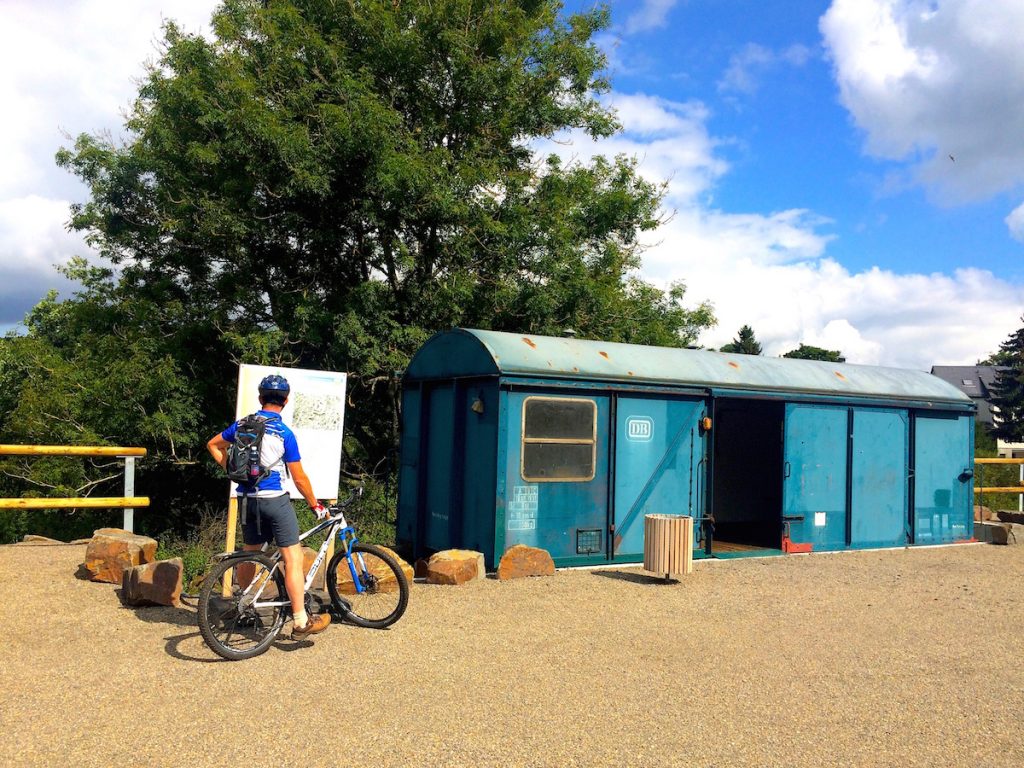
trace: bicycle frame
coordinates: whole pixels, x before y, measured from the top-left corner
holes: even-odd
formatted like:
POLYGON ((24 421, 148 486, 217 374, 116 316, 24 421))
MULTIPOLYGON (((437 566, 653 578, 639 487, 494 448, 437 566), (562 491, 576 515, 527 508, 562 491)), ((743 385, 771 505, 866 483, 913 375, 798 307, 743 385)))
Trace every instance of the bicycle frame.
MULTIPOLYGON (((353 583, 357 593, 362 593, 366 590, 359 578, 352 555, 352 547, 358 540, 353 527, 347 523, 342 511, 339 507, 337 515, 328 517, 307 531, 299 535, 299 543, 325 530, 330 529, 328 534, 322 543, 306 577, 303 590, 309 591, 319 569, 326 557, 331 541, 337 536, 340 543, 344 548, 346 557, 353 583)), ((274 566, 263 580, 255 594, 249 600, 248 593, 255 585, 255 581, 249 584, 243 592, 243 601, 251 605, 254 609, 276 607, 290 605, 290 599, 262 601, 258 598, 282 563, 282 557, 279 550, 270 556, 275 562, 274 566)), ((357 553, 360 568, 366 568, 362 556, 357 553)), ((264 544, 260 552, 266 552, 268 545, 264 544)))

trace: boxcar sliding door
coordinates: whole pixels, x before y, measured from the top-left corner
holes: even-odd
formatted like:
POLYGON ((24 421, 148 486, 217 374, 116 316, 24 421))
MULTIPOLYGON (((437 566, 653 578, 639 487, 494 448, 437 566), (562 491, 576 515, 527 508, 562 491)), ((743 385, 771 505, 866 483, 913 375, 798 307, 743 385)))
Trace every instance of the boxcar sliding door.
POLYGON ((649 514, 688 515, 694 517, 695 546, 699 537, 704 504, 705 439, 699 428, 699 420, 705 411, 704 400, 619 395, 616 402, 614 518, 613 553, 615 557, 630 560, 642 560, 644 539, 644 515, 649 514))
POLYGON ((791 403, 786 406, 784 434, 783 507, 784 534, 788 527, 790 539, 794 544, 810 545, 813 550, 843 549, 846 545, 847 509, 847 492, 848 407, 841 407, 791 403))
POLYGON ((870 408, 853 408, 851 479, 851 547, 885 547, 906 545, 908 538, 908 513, 909 419, 907 411, 870 408))
POLYGON ((967 539, 973 535, 971 454, 973 421, 972 416, 933 414, 916 414, 914 418, 915 442, 915 469, 914 542, 921 544, 935 544, 967 539))

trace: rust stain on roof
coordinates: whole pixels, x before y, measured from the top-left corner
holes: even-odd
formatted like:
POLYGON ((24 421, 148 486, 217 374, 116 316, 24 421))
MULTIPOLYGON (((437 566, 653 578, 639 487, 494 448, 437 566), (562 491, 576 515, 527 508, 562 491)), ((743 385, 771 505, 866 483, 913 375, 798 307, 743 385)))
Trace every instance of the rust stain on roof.
POLYGON ((573 372, 579 372, 579 368, 575 366, 573 368, 573 372))
POLYGON ((631 371, 627 371, 627 373, 629 376, 633 376, 635 374, 631 371))
POLYGON ((731 361, 727 364, 732 368, 739 369, 740 367, 738 363, 731 361))
POLYGON ((609 359, 609 355, 604 351, 599 351, 599 354, 606 359, 609 359))
POLYGON ((840 372, 838 371, 834 371, 835 375, 840 379, 845 381, 846 377, 840 372))
POLYGON ((534 349, 536 349, 536 344, 530 338, 526 337, 522 337, 522 341, 530 347, 534 349))

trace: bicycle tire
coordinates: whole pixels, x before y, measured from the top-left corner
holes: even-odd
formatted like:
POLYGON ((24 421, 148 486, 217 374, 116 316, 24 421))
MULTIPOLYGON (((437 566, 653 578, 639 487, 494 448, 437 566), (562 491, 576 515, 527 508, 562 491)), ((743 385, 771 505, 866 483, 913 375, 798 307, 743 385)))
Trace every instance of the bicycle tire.
MULTIPOLYGON (((237 608, 240 595, 237 585, 233 584, 231 597, 223 597, 221 588, 224 575, 242 563, 253 563, 257 568, 253 578, 258 578, 261 573, 271 571, 275 564, 275 560, 257 551, 248 556, 225 560, 219 563, 207 577, 200 592, 197 612, 200 632, 207 646, 218 655, 225 659, 234 661, 255 657, 265 652, 278 636, 290 611, 289 606, 276 606, 259 610, 237 608), (240 640, 251 638, 251 645, 241 647, 230 643, 232 635, 237 635, 240 640)), ((279 597, 287 599, 283 575, 280 568, 273 572, 272 578, 279 597)))
POLYGON ((326 575, 326 583, 333 607, 350 622, 362 627, 377 629, 386 628, 399 620, 407 608, 409 596, 409 586, 407 578, 394 558, 382 548, 370 544, 357 543, 352 546, 353 564, 361 571, 359 577, 366 591, 356 594, 352 584, 348 559, 345 550, 339 550, 330 561, 326 575), (342 566, 350 577, 339 586, 338 570, 342 566), (383 605, 383 613, 372 610, 383 605), (359 566, 360 561, 365 567, 359 566))

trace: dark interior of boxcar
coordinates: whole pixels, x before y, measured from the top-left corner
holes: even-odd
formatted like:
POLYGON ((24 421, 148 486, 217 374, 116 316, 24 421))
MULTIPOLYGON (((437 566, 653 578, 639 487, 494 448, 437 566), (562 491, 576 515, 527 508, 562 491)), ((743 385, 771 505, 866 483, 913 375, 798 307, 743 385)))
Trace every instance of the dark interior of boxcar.
POLYGON ((784 403, 769 400, 735 399, 717 400, 714 410, 713 437, 713 483, 712 510, 714 525, 712 538, 714 555, 740 554, 745 551, 760 549, 779 549, 781 545, 783 438, 784 403))

